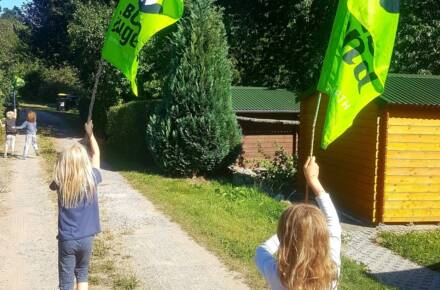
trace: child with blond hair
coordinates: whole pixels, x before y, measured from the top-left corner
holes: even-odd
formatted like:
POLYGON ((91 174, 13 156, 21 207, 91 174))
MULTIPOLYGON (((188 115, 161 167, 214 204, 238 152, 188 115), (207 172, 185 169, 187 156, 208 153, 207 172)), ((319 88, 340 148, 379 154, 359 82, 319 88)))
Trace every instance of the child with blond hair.
POLYGON ((277 233, 256 249, 256 263, 259 270, 273 290, 318 290, 337 289, 337 283, 341 261, 340 257, 341 241, 341 228, 336 210, 329 195, 324 189, 319 180, 319 167, 315 161, 315 157, 310 157, 305 164, 304 172, 307 183, 314 193, 319 207, 309 204, 299 204, 293 205, 286 209, 279 220, 277 233))
POLYGON ((17 116, 16 109, 13 111, 8 111, 6 114, 6 119, 4 120, 4 124, 2 124, 2 127, 5 127, 6 138, 4 152, 4 158, 8 157, 7 156, 8 149, 11 148, 11 155, 12 157, 15 153, 15 141, 17 132, 15 128, 16 124, 16 114, 17 116))
POLYGON ((14 128, 17 129, 25 129, 25 135, 26 133, 25 142, 23 153, 23 159, 27 158, 28 151, 30 146, 32 145, 37 156, 39 155, 37 140, 37 130, 36 113, 30 110, 27 114, 27 120, 20 126, 14 128))
POLYGON ((88 290, 88 271, 94 236, 101 231, 100 224, 97 188, 102 179, 100 171, 100 150, 93 133, 93 124, 90 120, 85 126, 88 140, 90 156, 85 147, 78 143, 64 150, 59 156, 54 169, 53 180, 49 188, 57 191, 58 199, 58 256, 59 278, 59 289, 68 290, 74 289, 81 290, 88 290))

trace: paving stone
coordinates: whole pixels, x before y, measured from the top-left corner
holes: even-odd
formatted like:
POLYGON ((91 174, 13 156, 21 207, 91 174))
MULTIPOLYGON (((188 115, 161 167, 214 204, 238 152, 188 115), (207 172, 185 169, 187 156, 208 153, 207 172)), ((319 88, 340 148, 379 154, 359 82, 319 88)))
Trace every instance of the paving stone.
POLYGON ((427 230, 438 229, 438 226, 425 226, 421 227, 413 226, 396 226, 394 229, 393 226, 381 226, 377 228, 368 227, 360 225, 344 223, 343 221, 342 226, 345 235, 350 236, 343 245, 342 250, 343 254, 356 262, 364 264, 372 275, 382 283, 405 290, 440 290, 440 273, 434 271, 419 265, 396 254, 390 250, 383 247, 374 242, 377 236, 378 230, 383 230, 399 232, 403 232, 411 230, 427 230))

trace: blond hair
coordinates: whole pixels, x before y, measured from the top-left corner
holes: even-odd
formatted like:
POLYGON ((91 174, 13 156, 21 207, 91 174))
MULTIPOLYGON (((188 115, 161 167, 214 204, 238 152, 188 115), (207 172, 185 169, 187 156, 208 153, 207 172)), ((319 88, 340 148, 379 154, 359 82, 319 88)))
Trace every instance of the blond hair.
POLYGON ((33 111, 29 111, 27 115, 27 121, 32 123, 36 122, 36 113, 33 111))
POLYGON ((8 111, 6 114, 7 119, 13 119, 15 115, 16 114, 12 111, 8 111))
POLYGON ((72 146, 64 150, 59 156, 54 169, 54 181, 58 188, 59 199, 62 206, 68 208, 76 207, 82 201, 90 202, 93 200, 96 189, 96 185, 90 160, 86 150, 81 144, 75 144, 72 146))
POLYGON ((331 260, 329 240, 329 233, 325 218, 321 211, 315 206, 307 204, 297 204, 286 209, 280 219, 278 226, 278 235, 280 242, 279 250, 277 254, 278 264, 278 273, 281 283, 289 290, 318 290, 331 289, 333 282, 337 280, 337 265, 331 260))

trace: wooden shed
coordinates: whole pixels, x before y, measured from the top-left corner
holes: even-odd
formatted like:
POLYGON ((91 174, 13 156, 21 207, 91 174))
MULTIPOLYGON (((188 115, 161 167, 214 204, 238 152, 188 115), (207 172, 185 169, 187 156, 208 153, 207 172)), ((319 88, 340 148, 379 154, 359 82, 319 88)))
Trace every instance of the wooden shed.
POLYGON ((272 157, 275 152, 279 147, 283 147, 289 154, 295 154, 298 148, 297 144, 299 127, 299 105, 297 102, 296 94, 290 91, 282 89, 272 89, 261 87, 232 87, 231 91, 233 108, 237 116, 243 135, 243 144, 244 158, 248 160, 257 159, 262 159, 269 156, 272 157))
MULTIPOLYGON (((321 165, 321 174, 324 185, 333 196, 337 205, 342 209, 361 219, 375 223, 440 222, 440 76, 403 75, 391 74, 387 81, 385 91, 382 96, 373 101, 358 115, 350 129, 324 151, 319 147, 328 98, 324 96, 318 119, 315 144, 315 154, 321 165)), ((312 120, 317 98, 313 96, 302 100, 300 119, 300 160, 302 165, 309 151, 312 120)))

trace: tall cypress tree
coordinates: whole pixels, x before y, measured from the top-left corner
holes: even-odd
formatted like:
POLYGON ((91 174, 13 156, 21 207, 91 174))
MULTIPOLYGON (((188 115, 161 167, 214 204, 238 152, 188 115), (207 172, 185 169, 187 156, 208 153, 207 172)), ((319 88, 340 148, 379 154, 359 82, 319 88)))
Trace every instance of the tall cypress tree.
POLYGON ((150 119, 147 126, 147 142, 150 150, 158 166, 168 174, 184 176, 204 175, 213 171, 225 164, 240 146, 241 136, 237 121, 232 109, 230 89, 231 83, 231 66, 228 56, 228 49, 225 30, 222 20, 222 11, 214 5, 212 0, 191 0, 187 6, 187 12, 184 18, 179 22, 177 31, 172 38, 173 49, 170 73, 165 83, 163 103, 157 111, 150 119))

